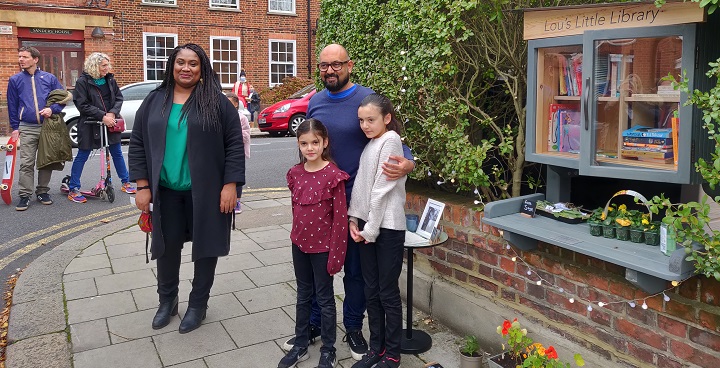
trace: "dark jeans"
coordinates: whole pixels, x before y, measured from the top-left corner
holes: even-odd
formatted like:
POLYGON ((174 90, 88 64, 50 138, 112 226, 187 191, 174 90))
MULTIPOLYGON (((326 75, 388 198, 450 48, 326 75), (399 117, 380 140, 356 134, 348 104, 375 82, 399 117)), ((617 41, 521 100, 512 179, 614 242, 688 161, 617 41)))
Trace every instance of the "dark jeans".
MULTIPOLYGON (((369 347, 376 352, 382 352, 385 348, 387 356, 394 358, 400 358, 401 351, 402 325, 402 304, 398 282, 403 260, 403 249, 406 231, 381 228, 379 235, 374 243, 360 245, 360 254, 363 277, 365 281, 365 294, 367 302, 368 323, 370 332, 369 347)), ((360 221, 360 228, 364 227, 364 222, 360 221)))
MULTIPOLYGON (((163 255, 157 259, 158 294, 160 303, 172 302, 178 294, 179 276, 182 248, 187 239, 191 238, 193 220, 192 215, 192 200, 191 191, 177 191, 166 188, 160 186, 159 195, 161 218, 165 248, 163 255)), ((215 270, 218 258, 214 257, 197 259, 194 263, 194 274, 188 307, 193 308, 206 308, 214 280, 215 270)))
MULTIPOLYGON (((80 189, 81 185, 80 178, 85 164, 92 150, 85 150, 79 149, 77 154, 74 159, 71 171, 71 176, 69 184, 69 189, 80 189)), ((109 150, 118 176, 123 184, 129 181, 129 175, 122 152, 121 144, 119 143, 109 145, 109 150)))
MULTIPOLYGON (((344 275, 343 279, 345 295, 343 303, 343 325, 347 331, 356 331, 362 329, 366 303, 364 288, 365 284, 363 278, 360 262, 360 256, 359 249, 362 245, 358 244, 350 237, 348 232, 348 240, 346 256, 344 264, 344 275)), ((320 309, 313 297, 313 306, 310 320, 310 324, 314 326, 321 326, 320 309)))
POLYGON ((336 337, 336 311, 333 286, 333 278, 327 271, 329 253, 304 253, 293 243, 292 250, 292 256, 297 285, 296 321, 295 332, 296 336, 295 345, 301 347, 307 347, 309 342, 309 323, 314 291, 322 314, 321 332, 322 346, 320 352, 334 352, 336 337))

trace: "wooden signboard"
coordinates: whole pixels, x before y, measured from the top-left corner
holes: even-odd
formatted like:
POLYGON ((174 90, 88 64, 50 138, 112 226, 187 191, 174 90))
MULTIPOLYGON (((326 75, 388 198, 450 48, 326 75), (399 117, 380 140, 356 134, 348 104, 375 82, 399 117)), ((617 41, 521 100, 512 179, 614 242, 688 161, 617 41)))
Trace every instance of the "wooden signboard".
POLYGON ((527 200, 523 200, 521 207, 520 212, 521 215, 527 217, 535 217, 536 203, 536 201, 525 199, 527 200))
POLYGON ((669 2, 659 8, 652 3, 627 3, 622 5, 569 7, 547 9, 531 9, 524 13, 524 39, 526 40, 582 34, 584 31, 591 30, 662 26, 679 24, 705 22, 705 11, 693 2, 669 2))

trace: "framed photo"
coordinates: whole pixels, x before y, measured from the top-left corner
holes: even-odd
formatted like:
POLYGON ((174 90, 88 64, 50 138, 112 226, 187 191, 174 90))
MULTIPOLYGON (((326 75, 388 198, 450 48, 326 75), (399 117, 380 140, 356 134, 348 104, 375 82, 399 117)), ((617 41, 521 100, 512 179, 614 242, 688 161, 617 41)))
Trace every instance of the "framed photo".
POLYGON ((417 234, 427 239, 430 239, 432 235, 434 230, 436 229, 443 211, 445 204, 432 199, 428 199, 417 230, 416 231, 417 234))

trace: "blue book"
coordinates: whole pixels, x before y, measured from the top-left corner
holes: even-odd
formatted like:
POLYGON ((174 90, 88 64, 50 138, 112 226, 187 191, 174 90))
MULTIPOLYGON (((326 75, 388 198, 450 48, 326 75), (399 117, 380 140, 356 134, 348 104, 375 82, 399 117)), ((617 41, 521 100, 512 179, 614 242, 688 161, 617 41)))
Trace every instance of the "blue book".
POLYGON ((654 138, 672 138, 672 128, 653 128, 641 126, 637 125, 639 126, 634 126, 629 129, 625 130, 622 134, 623 138, 626 137, 631 137, 654 138))

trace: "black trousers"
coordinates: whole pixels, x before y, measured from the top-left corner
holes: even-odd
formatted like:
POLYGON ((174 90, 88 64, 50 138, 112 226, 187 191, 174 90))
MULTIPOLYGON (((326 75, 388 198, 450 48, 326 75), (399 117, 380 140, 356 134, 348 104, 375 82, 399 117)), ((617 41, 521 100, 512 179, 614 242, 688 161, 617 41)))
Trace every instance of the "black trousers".
MULTIPOLYGON (((402 267, 405 231, 381 228, 375 243, 360 244, 360 258, 363 278, 365 283, 365 293, 370 334, 369 348, 380 354, 385 349, 387 357, 400 358, 401 353, 402 323, 402 304, 398 282, 402 267)), ((365 223, 360 221, 360 229, 364 227, 365 223)))
POLYGON ((328 273, 327 268, 329 253, 304 253, 293 243, 292 248, 292 256, 297 285, 296 322, 295 332, 296 336, 295 345, 301 347, 307 347, 309 342, 309 324, 314 292, 321 311, 321 337, 322 341, 321 352, 334 352, 335 348, 337 319, 333 285, 333 277, 328 273))
MULTIPOLYGON (((160 186, 159 193, 160 200, 161 222, 165 246, 165 250, 162 256, 157 259, 158 294, 160 303, 172 302, 178 294, 179 276, 182 249, 185 242, 192 238, 192 227, 193 223, 192 210, 192 198, 191 191, 176 191, 160 186)), ((197 259, 194 263, 194 274, 188 307, 193 308, 206 308, 213 283, 218 257, 213 257, 197 259)))

